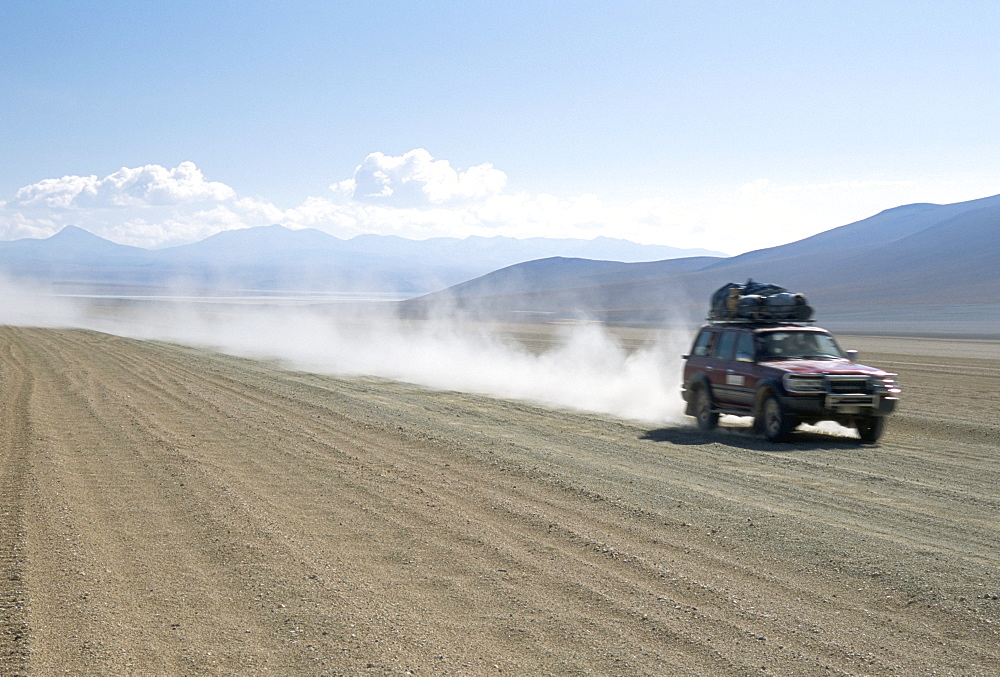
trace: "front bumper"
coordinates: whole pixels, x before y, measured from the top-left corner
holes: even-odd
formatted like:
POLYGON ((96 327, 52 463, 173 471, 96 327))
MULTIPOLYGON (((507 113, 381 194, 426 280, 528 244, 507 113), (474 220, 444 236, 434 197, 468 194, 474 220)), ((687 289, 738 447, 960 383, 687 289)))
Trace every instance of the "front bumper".
POLYGON ((855 416, 886 416, 894 412, 899 398, 880 394, 871 395, 851 394, 824 394, 787 396, 781 398, 784 410, 794 416, 805 416, 821 418, 845 418, 855 416))

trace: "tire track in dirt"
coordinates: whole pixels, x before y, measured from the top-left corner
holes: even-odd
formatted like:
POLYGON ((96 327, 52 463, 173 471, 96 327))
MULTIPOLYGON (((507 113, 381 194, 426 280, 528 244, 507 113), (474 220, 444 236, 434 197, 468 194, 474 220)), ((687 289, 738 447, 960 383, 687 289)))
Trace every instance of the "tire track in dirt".
MULTIPOLYGON (((679 454, 672 448, 670 462, 679 472, 667 479, 674 496, 690 502, 706 492, 737 505, 769 512, 784 512, 816 521, 829 528, 857 529, 861 526, 887 525, 879 531, 901 535, 910 532, 905 541, 941 548, 942 527, 960 523, 968 529, 954 532, 956 538, 946 547, 974 559, 994 551, 991 518, 997 512, 995 495, 970 493, 971 477, 985 489, 996 486, 997 473, 994 465, 957 472, 938 472, 936 468, 921 468, 921 482, 906 482, 886 472, 880 464, 873 464, 873 455, 885 456, 886 451, 860 447, 854 442, 811 443, 804 448, 811 451, 800 456, 773 453, 773 447, 741 435, 730 438, 741 447, 734 448, 723 442, 712 444, 713 439, 727 439, 728 435, 702 436, 692 431, 675 435, 693 444, 697 453, 679 454), (928 487, 927 478, 949 477, 947 487, 928 487), (961 510, 954 509, 958 495, 962 497, 961 510), (860 455, 867 457, 859 463, 856 457, 860 455), (924 516, 914 521, 914 513, 924 516), (976 528, 985 529, 978 537, 976 528)), ((598 448, 591 453, 584 444, 569 442, 563 457, 578 463, 583 456, 594 466, 618 466, 636 473, 638 449, 619 454, 598 448), (616 455, 628 459, 623 465, 616 462, 616 455)), ((662 498, 663 477, 661 457, 647 454, 641 478, 650 485, 651 505, 662 498)), ((551 473, 564 474, 569 464, 553 462, 551 473)), ((553 447, 552 440, 529 445, 553 447)), ((781 448, 787 450, 803 449, 798 444, 781 448)), ((476 421, 475 428, 483 428, 483 421, 476 421)))
POLYGON ((720 483, 723 484, 725 483, 720 483))
MULTIPOLYGON (((127 379, 104 380, 101 372, 77 363, 66 371, 55 357, 73 352, 45 350, 45 342, 34 338, 41 364, 51 365, 53 371, 45 374, 44 408, 33 413, 49 433, 48 445, 36 449, 36 473, 41 489, 37 502, 38 546, 34 549, 38 568, 56 572, 55 580, 39 580, 38 609, 40 646, 34 661, 39 672, 58 671, 61 666, 93 666, 80 674, 123 674, 136 671, 136 665, 159 666, 162 671, 178 673, 213 664, 182 649, 188 625, 221 643, 222 638, 197 617, 199 610, 217 616, 212 623, 222 624, 228 610, 213 603, 212 594, 184 584, 206 567, 204 555, 185 545, 193 530, 184 505, 176 503, 176 482, 165 483, 147 471, 161 465, 147 459, 168 452, 158 441, 136 436, 114 402, 127 387, 127 379), (79 619, 67 628, 63 616, 68 611, 79 619), (154 616, 137 612, 145 606, 159 610, 154 616), (121 619, 128 619, 127 633, 121 619)), ((237 653, 242 638, 227 637, 237 653)))
MULTIPOLYGON (((398 528, 402 528, 413 529, 418 528, 411 525, 403 525, 397 523, 395 526, 398 528)), ((394 486, 398 486, 406 483, 399 478, 395 478, 395 481, 391 483, 394 486)), ((273 402, 273 399, 268 398, 266 401, 269 402, 273 402)), ((241 393, 240 396, 245 398, 245 395, 241 393)), ((750 632, 745 629, 743 629, 743 632, 750 632)), ((509 539, 510 536, 508 532, 507 538, 509 539)), ((522 567, 524 566, 524 562, 521 562, 522 567)), ((704 600, 702 603, 704 609, 704 600)), ((631 620, 629 619, 622 619, 625 620, 631 620)), ((451 498, 454 500, 454 497, 451 498)), ((704 617, 704 611, 703 614, 704 617)))
POLYGON ((23 358, 13 346, 5 345, 0 351, 0 675, 26 675, 30 633, 26 611, 28 592, 24 579, 26 570, 24 496, 26 480, 27 453, 30 445, 31 432, 28 419, 24 415, 32 389, 31 375, 25 368, 23 358))
MULTIPOLYGON (((911 674, 929 665, 954 674, 987 674, 997 659, 995 628, 983 620, 994 600, 972 602, 975 572, 949 555, 938 564, 954 577, 943 599, 921 586, 942 581, 943 572, 925 572, 928 545, 954 543, 956 533, 988 528, 974 519, 948 524, 965 500, 990 517, 988 482, 963 495, 960 479, 940 479, 933 450, 900 432, 922 455, 897 479, 881 468, 892 441, 877 452, 815 435, 777 455, 738 435, 702 436, 683 428, 662 433, 677 442, 646 440, 643 428, 608 419, 368 379, 342 379, 282 371, 273 365, 86 332, 0 330, 2 342, 21 352, 34 382, 28 419, 39 434, 32 440, 30 545, 32 656, 36 672, 177 673, 393 674, 413 670, 437 674, 528 673, 675 674, 911 674), (910 495, 933 480, 935 489, 923 503, 910 495), (922 540, 905 542, 910 529, 922 540)), ((996 573, 988 556, 978 573, 996 573)))
MULTIPOLYGON (((401 515, 398 500, 391 520, 386 520, 386 515, 377 510, 370 510, 372 519, 390 522, 379 527, 383 532, 387 527, 394 531, 404 531, 422 534, 436 532, 441 530, 441 524, 425 524, 428 520, 417 512, 404 511, 401 515)), ((251 402, 256 405, 265 405, 270 409, 274 409, 275 398, 271 397, 264 399, 248 396, 244 389, 238 392, 227 387, 221 388, 228 393, 230 401, 234 399, 243 402, 251 402)), ((392 486, 397 487, 406 485, 406 477, 415 475, 411 468, 394 478, 392 486)), ((433 546, 425 539, 419 539, 422 550, 433 546)), ((415 491, 422 494, 426 492, 422 487, 414 486, 415 491)), ((456 500, 457 496, 452 495, 445 498, 450 501, 456 500)), ((527 565, 522 560, 518 566, 523 569, 527 565)), ((463 510, 462 514, 475 514, 468 510, 463 510)), ((505 535, 505 539, 509 540, 511 535, 508 531, 505 535)), ((277 418, 285 419, 285 415, 277 418)), ((535 569, 541 575, 542 571, 535 569)))
MULTIPOLYGON (((191 475, 190 471, 186 474, 186 478, 190 479, 191 475)), ((202 429, 200 425, 199 425, 195 427, 199 428, 197 429, 202 429)), ((104 402, 105 406, 109 403, 105 402, 104 402)), ((133 389, 133 394, 135 394, 135 392, 133 389)), ((372 620, 368 618, 369 622, 372 620)), ((51 359, 49 362, 51 363, 51 359)))

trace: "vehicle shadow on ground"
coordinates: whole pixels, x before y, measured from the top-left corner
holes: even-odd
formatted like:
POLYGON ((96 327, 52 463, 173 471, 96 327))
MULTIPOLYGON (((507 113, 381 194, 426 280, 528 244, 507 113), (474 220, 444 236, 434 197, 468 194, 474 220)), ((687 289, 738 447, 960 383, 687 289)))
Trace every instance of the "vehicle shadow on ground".
POLYGON ((821 431, 799 429, 792 434, 787 442, 769 442, 755 434, 751 426, 721 426, 710 432, 702 432, 692 425, 680 425, 650 430, 641 435, 640 439, 686 446, 721 444, 742 449, 772 453, 788 453, 850 449, 867 446, 858 439, 821 431))

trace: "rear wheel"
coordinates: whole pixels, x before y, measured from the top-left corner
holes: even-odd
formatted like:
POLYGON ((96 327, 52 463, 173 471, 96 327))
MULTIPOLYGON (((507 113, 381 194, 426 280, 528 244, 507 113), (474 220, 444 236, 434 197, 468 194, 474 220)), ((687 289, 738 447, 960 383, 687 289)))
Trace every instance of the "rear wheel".
POLYGON ((696 418, 698 429, 706 432, 715 429, 718 423, 719 417, 718 412, 712 412, 711 397, 707 387, 701 387, 695 393, 694 414, 696 418))
POLYGON ((856 425, 861 441, 867 443, 875 443, 882 435, 885 429, 886 421, 885 417, 868 417, 858 421, 856 425))
POLYGON ((794 420, 782 409, 780 402, 776 395, 770 394, 765 397, 761 406, 756 423, 758 428, 767 440, 774 442, 786 440, 796 425, 794 420))

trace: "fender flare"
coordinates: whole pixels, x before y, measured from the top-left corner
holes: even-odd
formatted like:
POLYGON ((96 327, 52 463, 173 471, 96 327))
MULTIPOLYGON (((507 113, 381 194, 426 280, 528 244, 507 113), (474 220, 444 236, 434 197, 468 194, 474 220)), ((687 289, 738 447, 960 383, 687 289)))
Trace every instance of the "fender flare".
POLYGON ((692 408, 694 404, 694 398, 690 396, 699 389, 704 388, 709 394, 710 400, 712 397, 712 388, 711 383, 707 376, 703 373, 697 373, 685 385, 685 389, 688 394, 686 398, 687 404, 685 410, 686 415, 694 415, 692 408))
POLYGON ((780 380, 773 378, 762 379, 757 385, 757 389, 754 398, 752 414, 755 419, 759 416, 763 402, 769 394, 773 394, 780 398, 784 395, 780 380))

